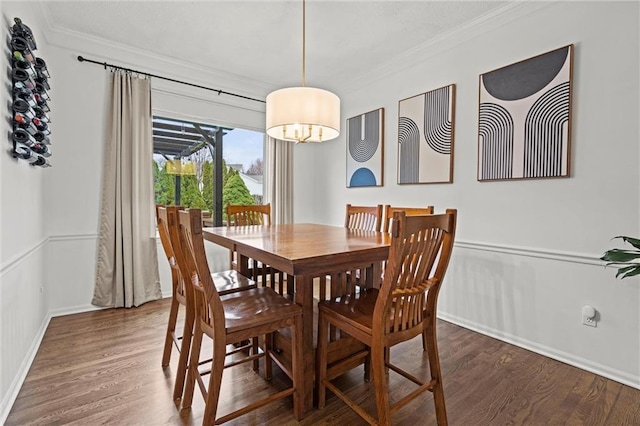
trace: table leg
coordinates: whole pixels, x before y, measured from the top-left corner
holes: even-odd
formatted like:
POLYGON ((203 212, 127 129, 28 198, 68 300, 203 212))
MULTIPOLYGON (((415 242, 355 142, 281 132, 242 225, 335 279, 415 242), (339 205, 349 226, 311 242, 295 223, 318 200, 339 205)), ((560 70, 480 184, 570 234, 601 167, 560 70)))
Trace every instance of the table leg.
POLYGON ((302 336, 303 356, 303 374, 304 380, 300 398, 305 413, 309 411, 313 408, 313 397, 315 366, 315 352, 313 344, 313 277, 304 275, 295 275, 296 290, 295 295, 295 302, 303 307, 302 319, 303 337, 302 336))

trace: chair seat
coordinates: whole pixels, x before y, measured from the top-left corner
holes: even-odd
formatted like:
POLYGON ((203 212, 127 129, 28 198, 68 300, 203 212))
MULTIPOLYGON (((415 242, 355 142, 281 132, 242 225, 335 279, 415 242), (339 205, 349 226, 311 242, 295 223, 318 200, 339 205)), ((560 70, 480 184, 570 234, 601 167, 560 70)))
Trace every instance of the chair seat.
POLYGON ((265 287, 259 287, 229 294, 222 298, 225 315, 225 326, 228 334, 239 332, 248 329, 280 319, 288 314, 292 316, 301 314, 302 310, 301 306, 275 293, 271 288, 265 287))
POLYGON ((319 310, 331 315, 332 313, 341 316, 346 323, 371 335, 373 313, 376 301, 379 293, 379 289, 361 289, 359 293, 349 295, 338 298, 332 300, 322 301, 318 303, 319 310))
POLYGON ((222 296, 236 291, 249 289, 257 287, 257 283, 234 270, 227 270, 214 273, 212 275, 213 280, 218 293, 222 296))

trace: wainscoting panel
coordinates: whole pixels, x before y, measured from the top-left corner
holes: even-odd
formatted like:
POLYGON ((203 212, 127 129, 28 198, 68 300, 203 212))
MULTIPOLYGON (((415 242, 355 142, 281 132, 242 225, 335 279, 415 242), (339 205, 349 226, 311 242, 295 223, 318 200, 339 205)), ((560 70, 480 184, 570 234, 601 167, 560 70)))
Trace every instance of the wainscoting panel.
POLYGON ((615 280, 615 270, 605 268, 595 255, 553 252, 532 248, 521 248, 459 241, 456 246, 440 296, 438 315, 443 319, 601 375, 640 389, 640 313, 638 309, 640 289, 636 280, 615 280), (598 313, 597 328, 582 325, 581 311, 584 305, 593 305, 598 313))

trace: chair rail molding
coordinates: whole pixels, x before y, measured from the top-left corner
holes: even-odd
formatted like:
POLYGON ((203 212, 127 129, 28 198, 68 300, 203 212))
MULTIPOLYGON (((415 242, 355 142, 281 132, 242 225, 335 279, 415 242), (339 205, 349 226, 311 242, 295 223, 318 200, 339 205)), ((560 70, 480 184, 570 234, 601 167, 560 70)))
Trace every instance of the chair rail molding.
POLYGON ((48 238, 44 238, 29 248, 17 254, 5 261, 0 264, 0 276, 4 274, 20 264, 25 261, 37 251, 45 246, 48 241, 48 238))
POLYGON ((604 267, 605 263, 599 259, 600 255, 593 255, 589 254, 564 251, 552 250, 541 248, 536 248, 490 243, 486 243, 474 241, 463 241, 457 240, 454 246, 463 249, 475 250, 521 256, 537 258, 590 265, 604 267))

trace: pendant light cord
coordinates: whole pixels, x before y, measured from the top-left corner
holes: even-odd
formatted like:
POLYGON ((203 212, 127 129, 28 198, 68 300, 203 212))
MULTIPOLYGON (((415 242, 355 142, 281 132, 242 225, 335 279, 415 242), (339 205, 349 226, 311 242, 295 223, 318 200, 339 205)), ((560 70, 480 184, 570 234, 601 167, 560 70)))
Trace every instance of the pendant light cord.
POLYGON ((303 34, 302 35, 302 86, 305 87, 306 85, 305 66, 306 68, 306 27, 305 29, 306 21, 306 16, 305 12, 306 4, 305 0, 303 0, 302 5, 302 18, 303 16, 302 30, 303 34))

